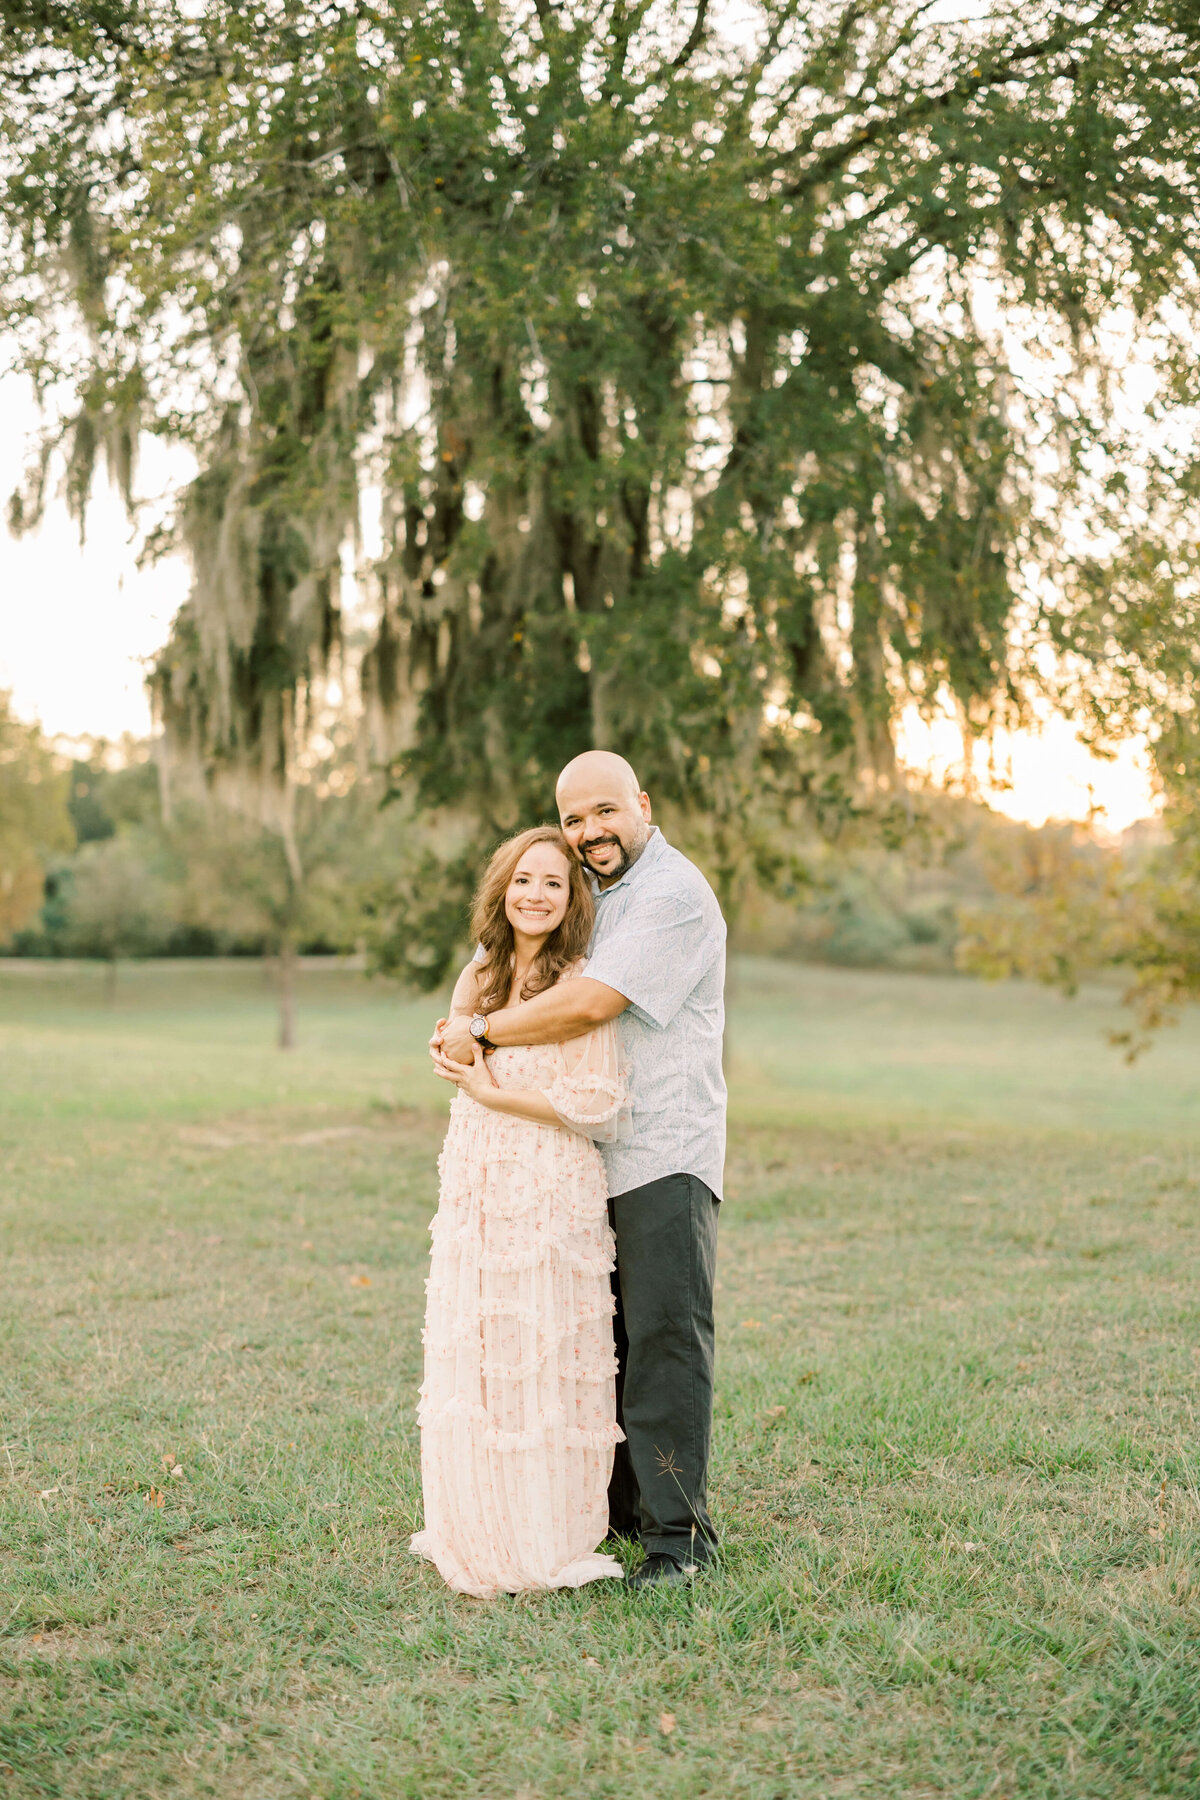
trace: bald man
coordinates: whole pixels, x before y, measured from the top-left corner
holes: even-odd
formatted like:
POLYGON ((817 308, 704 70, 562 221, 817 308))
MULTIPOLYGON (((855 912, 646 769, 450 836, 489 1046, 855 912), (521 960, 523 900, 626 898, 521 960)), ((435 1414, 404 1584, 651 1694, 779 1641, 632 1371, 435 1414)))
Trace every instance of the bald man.
POLYGON ((651 804, 628 761, 609 752, 591 751, 572 760, 559 777, 556 794, 563 832, 594 882, 598 915, 585 974, 512 1007, 469 1018, 474 982, 464 971, 450 1015, 434 1038, 454 1060, 472 1061, 475 1044, 510 1046, 563 1041, 615 1019, 631 1078, 632 1141, 603 1146, 618 1255, 615 1277, 618 1417, 627 1440, 617 1448, 609 1494, 611 1534, 639 1537, 647 1557, 632 1581, 638 1588, 686 1580, 710 1559, 718 1544, 705 1501, 713 1390, 713 1285, 724 1156, 726 1092, 722 1071, 723 1003, 726 928, 715 895, 699 870, 667 842, 652 821, 651 804))

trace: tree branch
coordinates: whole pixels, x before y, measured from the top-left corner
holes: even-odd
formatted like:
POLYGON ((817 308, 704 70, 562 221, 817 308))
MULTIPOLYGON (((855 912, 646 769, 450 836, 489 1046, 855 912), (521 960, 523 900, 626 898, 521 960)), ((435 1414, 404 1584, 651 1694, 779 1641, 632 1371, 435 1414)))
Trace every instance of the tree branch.
MULTIPOLYGON (((899 129, 933 115, 957 101, 968 100, 983 89, 1009 79, 1029 79, 1017 73, 1018 65, 1045 57, 1068 47, 1080 28, 1073 23, 1034 42, 1015 46, 1001 58, 937 93, 921 97, 906 110, 872 119, 843 144, 833 146, 819 156, 812 166, 786 190, 791 197, 822 181, 850 158, 879 139, 888 130, 899 129)), ((1130 10, 1133 0, 1106 0, 1086 28, 1091 30, 1100 22, 1130 10)), ((775 156, 770 160, 774 168, 811 148, 811 132, 808 142, 785 157, 775 156)))
POLYGON ((700 44, 705 34, 708 0, 698 0, 698 6, 691 30, 680 52, 673 60, 670 66, 675 70, 680 70, 685 67, 700 44))
POLYGON ((605 104, 613 99, 617 83, 623 79, 630 40, 650 8, 651 0, 635 0, 635 4, 627 10, 623 0, 617 0, 612 17, 613 53, 606 72, 601 98, 605 104))

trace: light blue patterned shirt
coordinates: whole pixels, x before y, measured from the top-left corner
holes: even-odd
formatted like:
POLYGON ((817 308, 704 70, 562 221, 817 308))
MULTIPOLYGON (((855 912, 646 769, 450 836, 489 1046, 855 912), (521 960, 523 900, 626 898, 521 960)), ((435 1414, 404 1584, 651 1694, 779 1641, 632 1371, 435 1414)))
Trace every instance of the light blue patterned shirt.
POLYGON ((597 917, 588 961, 582 973, 618 990, 631 1003, 616 1021, 621 1047, 628 1064, 632 1111, 631 1140, 601 1145, 612 1195, 618 1195, 669 1174, 693 1174, 721 1198, 726 1130, 726 1089, 722 1068, 726 926, 714 893, 700 871, 654 828, 638 859, 611 888, 596 891, 597 917))

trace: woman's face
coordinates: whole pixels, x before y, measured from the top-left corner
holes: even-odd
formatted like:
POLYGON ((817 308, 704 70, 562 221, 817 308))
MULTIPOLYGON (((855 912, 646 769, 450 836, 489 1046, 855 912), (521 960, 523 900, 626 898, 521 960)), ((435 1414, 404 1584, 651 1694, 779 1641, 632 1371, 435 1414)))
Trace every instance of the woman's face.
POLYGON ((515 933, 530 937, 546 937, 560 925, 566 913, 569 895, 569 868, 564 854, 551 843, 539 842, 531 846, 519 861, 506 890, 505 901, 506 915, 515 933))

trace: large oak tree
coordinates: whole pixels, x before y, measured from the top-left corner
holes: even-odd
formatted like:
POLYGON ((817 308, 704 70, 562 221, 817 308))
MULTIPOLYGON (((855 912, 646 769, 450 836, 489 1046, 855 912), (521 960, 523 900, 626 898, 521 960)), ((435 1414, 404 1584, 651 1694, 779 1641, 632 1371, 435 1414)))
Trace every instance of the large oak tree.
MULTIPOLYGON (((170 739, 202 763, 285 797, 322 677, 339 658, 397 786, 422 806, 454 805, 490 832, 545 813, 554 767, 587 742, 623 748, 710 832, 712 866, 730 883, 754 798, 768 790, 830 809, 893 784, 892 725, 901 704, 950 699, 972 730, 1021 704, 1054 605, 1084 620, 1099 591, 1119 590, 1132 544, 1178 538, 1196 471, 1188 441, 1135 429, 1112 368, 1115 343, 1144 352, 1160 412, 1194 405, 1200 14, 1175 0, 1030 0, 954 11, 919 0, 773 0, 738 11, 636 0, 417 0, 403 4, 125 0, 4 2, 5 292, 23 365, 47 384, 68 375, 79 403, 63 434, 69 493, 81 505, 101 450, 133 498, 139 433, 186 439, 200 464, 177 515, 196 581, 153 676, 170 739), (345 642, 338 575, 368 488, 382 492, 384 552, 370 572, 370 628, 345 642), (1082 544, 1095 579, 1070 587, 1082 544)), ((1071 654, 1102 656, 1080 623, 1071 654)), ((37 515, 37 475, 16 512, 37 515)))

